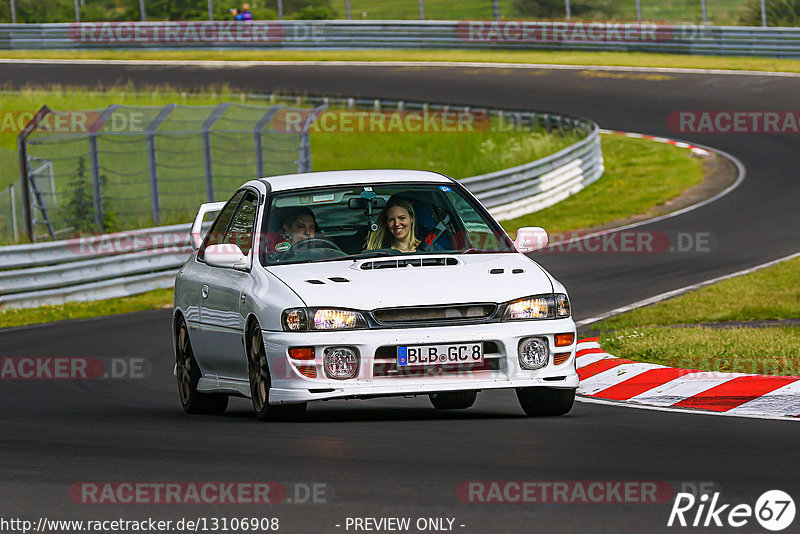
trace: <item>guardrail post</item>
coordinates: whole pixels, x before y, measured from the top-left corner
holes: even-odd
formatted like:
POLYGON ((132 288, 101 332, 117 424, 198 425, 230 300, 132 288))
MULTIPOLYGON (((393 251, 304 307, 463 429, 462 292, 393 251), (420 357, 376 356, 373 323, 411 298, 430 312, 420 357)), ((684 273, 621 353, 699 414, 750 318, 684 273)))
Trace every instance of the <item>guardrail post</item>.
POLYGON ((282 106, 280 105, 275 105, 266 112, 259 120, 254 128, 254 137, 255 153, 256 171, 257 177, 260 178, 264 176, 263 160, 262 131, 275 115, 282 106))
POLYGON ((16 24, 17 20, 16 13, 15 0, 10 0, 10 2, 11 20, 12 24, 16 24))
POLYGON ((146 131, 148 162, 151 190, 151 206, 153 219, 155 224, 160 224, 160 210, 157 168, 157 162, 155 140, 155 132, 158 128, 167 118, 170 113, 176 106, 176 104, 167 104, 147 127, 146 131))
POLYGON ((202 128, 202 136, 205 170, 207 202, 214 202, 215 195, 214 191, 213 168, 210 140, 210 129, 213 125, 224 112, 230 104, 226 102, 220 104, 203 123, 202 128))

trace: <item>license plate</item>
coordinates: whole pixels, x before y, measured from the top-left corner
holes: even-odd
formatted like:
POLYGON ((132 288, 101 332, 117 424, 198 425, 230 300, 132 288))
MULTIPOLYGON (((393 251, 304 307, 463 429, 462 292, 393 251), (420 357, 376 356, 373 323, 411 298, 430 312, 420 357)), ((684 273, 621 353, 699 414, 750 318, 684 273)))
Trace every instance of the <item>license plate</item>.
POLYGON ((397 367, 419 367, 433 365, 466 364, 483 364, 483 343, 477 343, 404 346, 397 347, 397 367))

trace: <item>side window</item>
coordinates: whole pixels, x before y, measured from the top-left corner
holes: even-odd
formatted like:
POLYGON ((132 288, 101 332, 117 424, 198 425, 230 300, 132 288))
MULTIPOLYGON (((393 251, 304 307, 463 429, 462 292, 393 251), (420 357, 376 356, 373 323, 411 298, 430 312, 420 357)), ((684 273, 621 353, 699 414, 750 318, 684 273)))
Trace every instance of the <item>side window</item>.
POLYGON ((487 223, 470 203, 460 194, 454 194, 447 196, 452 202, 466 230, 467 234, 459 245, 466 248, 470 246, 485 250, 503 250, 506 248, 503 244, 499 235, 487 223))
POLYGON ((220 213, 206 236, 203 244, 198 254, 198 259, 202 260, 205 249, 209 246, 219 244, 223 242, 223 238, 235 211, 241 199, 244 195, 246 191, 240 191, 234 195, 220 213))
POLYGON ((252 246, 253 233, 258 203, 258 198, 256 194, 249 190, 245 195, 230 224, 223 242, 226 244, 233 244, 238 245, 244 255, 248 254, 252 246))

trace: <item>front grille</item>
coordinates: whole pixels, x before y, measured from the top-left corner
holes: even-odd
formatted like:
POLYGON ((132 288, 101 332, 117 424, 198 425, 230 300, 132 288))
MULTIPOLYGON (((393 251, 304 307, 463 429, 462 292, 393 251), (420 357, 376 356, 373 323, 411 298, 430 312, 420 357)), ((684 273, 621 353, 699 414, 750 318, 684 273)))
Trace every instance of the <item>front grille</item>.
POLYGON ((435 306, 388 308, 373 310, 372 315, 376 322, 381 325, 404 325, 424 323, 441 325, 450 323, 459 324, 484 322, 493 318, 497 311, 498 305, 491 303, 479 303, 477 304, 435 306))
POLYGON ((397 368, 397 345, 379 347, 376 351, 373 366, 373 377, 411 377, 434 376, 445 376, 468 372, 483 371, 496 371, 501 369, 502 357, 498 343, 491 341, 483 341, 484 360, 483 364, 456 364, 444 365, 440 364, 422 367, 408 368, 397 368))

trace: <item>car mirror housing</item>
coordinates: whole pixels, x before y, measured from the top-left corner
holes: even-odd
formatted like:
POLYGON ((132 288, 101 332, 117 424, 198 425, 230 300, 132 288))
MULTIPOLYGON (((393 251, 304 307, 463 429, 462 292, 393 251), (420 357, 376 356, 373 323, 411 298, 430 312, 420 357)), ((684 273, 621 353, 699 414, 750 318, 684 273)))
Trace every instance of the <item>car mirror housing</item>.
POLYGON ((542 249, 548 244, 549 238, 547 233, 542 227, 524 227, 518 229, 514 243, 516 250, 521 253, 527 253, 536 251, 542 249))
POLYGON ((202 244, 205 235, 202 229, 204 218, 206 214, 222 210, 226 204, 226 202, 214 202, 212 203, 206 203, 201 205, 190 230, 190 242, 193 249, 198 250, 202 244))
POLYGON ((232 244, 217 244, 208 246, 203 253, 203 258, 207 265, 215 267, 243 269, 247 266, 247 258, 243 253, 238 245, 232 244))

